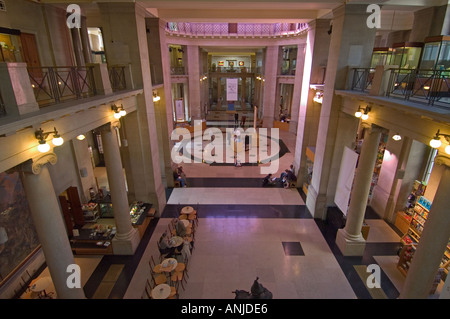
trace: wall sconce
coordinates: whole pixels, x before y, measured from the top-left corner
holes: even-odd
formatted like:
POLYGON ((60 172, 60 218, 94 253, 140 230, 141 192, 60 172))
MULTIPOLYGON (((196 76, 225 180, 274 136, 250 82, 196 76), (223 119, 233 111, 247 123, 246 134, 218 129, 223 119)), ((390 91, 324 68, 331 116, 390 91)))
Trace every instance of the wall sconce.
POLYGON ((371 109, 369 106, 367 106, 363 109, 359 107, 357 111, 356 113, 355 111, 355 117, 360 118, 363 120, 367 120, 369 117, 368 113, 372 110, 371 109))
POLYGON ((401 136, 397 133, 391 137, 393 138, 392 139, 396 141, 397 141, 401 140, 401 136))
POLYGON ((126 111, 124 110, 123 105, 117 106, 114 103, 111 107, 111 108, 114 112, 114 116, 116 119, 120 119, 121 117, 126 115, 126 111))
POLYGON ((50 150, 50 146, 46 141, 48 135, 53 134, 53 137, 52 142, 55 146, 59 146, 63 144, 64 142, 63 138, 59 135, 55 127, 54 130, 49 132, 45 132, 41 129, 35 131, 35 138, 39 140, 38 151, 42 153, 48 152, 50 150))
POLYGON ((160 100, 160 96, 156 94, 158 93, 155 91, 153 91, 153 102, 156 102, 160 100))
POLYGON ((441 134, 439 128, 436 134, 430 141, 430 146, 433 148, 439 148, 442 144, 440 137, 440 136, 444 136, 444 137, 449 145, 448 144, 445 148, 445 153, 450 154, 450 135, 448 134, 441 134))
POLYGON ((77 136, 77 139, 80 140, 80 141, 85 139, 85 135, 83 134, 81 134, 77 136))

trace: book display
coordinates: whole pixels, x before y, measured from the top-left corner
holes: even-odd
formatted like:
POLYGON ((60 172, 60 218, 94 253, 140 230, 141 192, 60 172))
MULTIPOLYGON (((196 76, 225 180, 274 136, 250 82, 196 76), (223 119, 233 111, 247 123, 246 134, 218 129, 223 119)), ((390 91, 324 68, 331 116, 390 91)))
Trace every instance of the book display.
MULTIPOLYGON (((397 265, 398 269, 406 276, 408 270, 415 251, 419 243, 424 227, 429 215, 432 204, 432 202, 427 199, 422 195, 415 197, 419 194, 423 194, 425 187, 422 183, 415 183, 414 188, 408 199, 408 206, 406 209, 406 213, 409 218, 410 222, 407 230, 401 239, 401 243, 403 246, 399 256, 399 261, 397 265)), ((440 276, 436 280, 438 284, 441 279, 445 280, 448 274, 448 269, 450 265, 450 241, 444 253, 436 276, 440 276)))

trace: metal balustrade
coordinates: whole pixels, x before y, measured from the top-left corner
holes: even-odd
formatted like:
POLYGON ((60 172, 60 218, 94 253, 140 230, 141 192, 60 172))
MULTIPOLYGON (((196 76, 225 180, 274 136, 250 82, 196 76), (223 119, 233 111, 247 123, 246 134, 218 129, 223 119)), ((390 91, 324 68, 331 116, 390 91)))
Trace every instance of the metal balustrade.
POLYGON ((93 66, 81 67, 64 66, 62 67, 28 67, 28 72, 36 100, 41 107, 62 102, 68 100, 78 99, 93 96, 97 94, 93 77, 93 66))
POLYGON ((270 36, 295 35, 308 29, 308 24, 306 23, 237 23, 237 28, 236 32, 229 29, 229 23, 202 23, 180 22, 168 22, 166 25, 166 31, 171 34, 195 36, 227 36, 231 35, 236 36, 270 36))
POLYGON ((108 68, 109 77, 111 85, 113 92, 124 90, 126 89, 125 67, 126 66, 112 66, 108 68))
MULTIPOLYGON (((398 69, 390 69, 390 76, 387 89, 386 96, 393 98, 400 98, 414 102, 424 103, 431 105, 450 108, 450 71, 445 70, 427 69, 398 69)), ((375 75, 375 69, 365 68, 354 68, 351 89, 357 91, 368 92, 372 85, 373 79, 375 75)))
POLYGON ((361 91, 366 92, 364 91, 369 91, 372 85, 373 80, 375 73, 375 69, 367 68, 355 68, 353 73, 353 79, 351 89, 354 90, 361 91))
POLYGON ((397 69, 392 71, 389 82, 387 96, 394 97, 400 97, 408 100, 420 102, 425 102, 430 105, 439 105, 447 108, 450 107, 450 71, 440 70, 402 69, 397 69))

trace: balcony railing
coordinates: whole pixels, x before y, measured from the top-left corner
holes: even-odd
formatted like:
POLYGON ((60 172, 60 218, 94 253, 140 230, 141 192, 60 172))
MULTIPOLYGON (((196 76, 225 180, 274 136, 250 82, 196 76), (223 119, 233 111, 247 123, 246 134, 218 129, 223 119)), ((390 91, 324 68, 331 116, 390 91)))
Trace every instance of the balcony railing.
POLYGON ((36 100, 40 106, 45 106, 69 100, 78 99, 96 95, 97 94, 93 77, 93 67, 76 67, 69 66, 65 67, 28 67, 28 72, 35 96, 36 100))
POLYGON ((111 85, 113 92, 124 90, 127 88, 126 85, 125 70, 125 66, 112 66, 108 68, 109 77, 111 85))
POLYGON ((185 75, 185 68, 183 67, 171 67, 171 75, 185 75))
POLYGON ((224 67, 218 66, 220 67, 211 67, 209 70, 209 72, 213 72, 222 73, 220 72, 227 73, 254 73, 255 70, 249 67, 224 67))
POLYGON ((167 33, 194 36, 226 36, 230 35, 237 36, 269 36, 296 35, 308 29, 308 24, 304 23, 237 23, 237 27, 236 30, 231 30, 228 23, 202 23, 180 22, 170 22, 166 24, 166 29, 167 33))
POLYGON ((420 101, 425 102, 430 105, 436 105, 443 106, 447 108, 450 107, 450 72, 441 70, 400 69, 394 69, 391 73, 387 94, 387 96, 394 97, 400 97, 408 100, 420 102, 420 101))
POLYGON ((351 89, 354 90, 365 92, 365 91, 369 91, 372 85, 373 80, 375 73, 375 69, 365 68, 355 68, 353 73, 353 77, 351 89))

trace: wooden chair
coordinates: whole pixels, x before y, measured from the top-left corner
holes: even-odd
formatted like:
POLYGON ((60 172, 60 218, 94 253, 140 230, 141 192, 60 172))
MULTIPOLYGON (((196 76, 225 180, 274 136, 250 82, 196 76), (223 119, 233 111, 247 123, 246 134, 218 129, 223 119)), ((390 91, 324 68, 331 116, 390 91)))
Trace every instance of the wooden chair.
POLYGON ((167 279, 166 275, 162 273, 163 274, 152 273, 152 277, 154 285, 156 286, 160 284, 167 283, 167 279))
POLYGON ((179 299, 178 291, 177 291, 176 287, 172 286, 170 286, 171 290, 171 292, 168 298, 166 299, 179 299))
POLYGON ((184 282, 186 280, 184 275, 185 273, 184 271, 180 272, 174 271, 172 275, 171 276, 171 282, 174 283, 175 286, 178 291, 179 289, 180 284, 183 289, 183 292, 185 289, 183 284, 183 280, 184 282))

